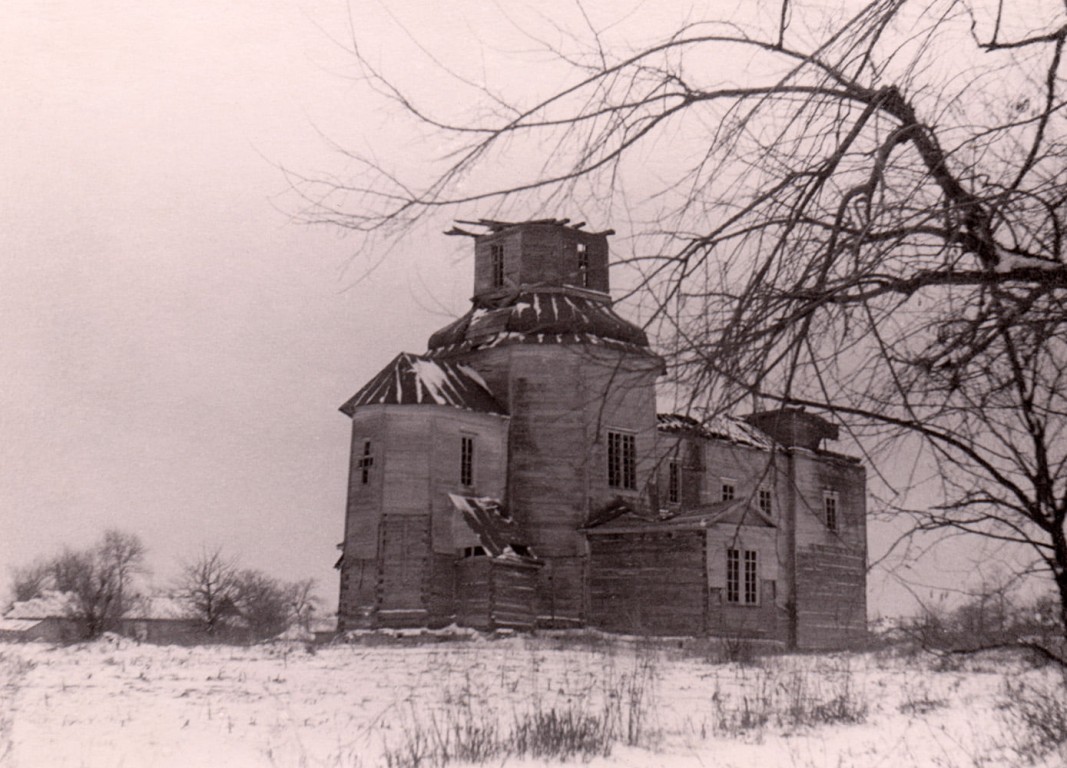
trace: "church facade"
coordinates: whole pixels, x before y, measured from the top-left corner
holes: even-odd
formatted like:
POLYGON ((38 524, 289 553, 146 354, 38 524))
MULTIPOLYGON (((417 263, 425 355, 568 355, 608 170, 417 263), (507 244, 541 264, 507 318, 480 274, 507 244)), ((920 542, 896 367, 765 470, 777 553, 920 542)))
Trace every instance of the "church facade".
POLYGON ((701 423, 687 416, 656 413, 656 381, 665 368, 643 331, 614 312, 610 293, 607 236, 558 219, 515 223, 483 221, 484 234, 471 233, 475 252, 473 305, 468 313, 431 336, 425 354, 402 353, 340 408, 352 421, 351 463, 340 571, 339 629, 460 625, 479 628, 590 627, 631 634, 694 635, 760 639, 800 648, 843 647, 861 642, 865 630, 866 554, 865 470, 859 461, 824 448, 837 435, 835 426, 817 415, 790 408, 701 423))

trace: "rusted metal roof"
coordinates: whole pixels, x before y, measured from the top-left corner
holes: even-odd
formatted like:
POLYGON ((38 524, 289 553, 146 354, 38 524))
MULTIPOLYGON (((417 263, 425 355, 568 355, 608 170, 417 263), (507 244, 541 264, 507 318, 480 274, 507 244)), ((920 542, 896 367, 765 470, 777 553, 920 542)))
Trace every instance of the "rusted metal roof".
POLYGON ((506 411, 495 398, 486 383, 476 371, 467 366, 442 360, 436 360, 409 353, 401 353, 339 409, 350 417, 358 407, 373 405, 443 405, 473 411, 504 415, 506 411))
POLYGON ((487 554, 493 557, 504 558, 536 559, 526 544, 520 526, 497 499, 490 497, 475 497, 463 496, 449 493, 449 497, 455 509, 462 514, 464 521, 478 537, 487 554))
POLYGON ((432 335, 428 344, 431 356, 511 344, 584 344, 625 349, 651 355, 647 336, 642 329, 620 317, 605 300, 575 293, 545 290, 518 292, 491 307, 475 307, 462 317, 432 335))

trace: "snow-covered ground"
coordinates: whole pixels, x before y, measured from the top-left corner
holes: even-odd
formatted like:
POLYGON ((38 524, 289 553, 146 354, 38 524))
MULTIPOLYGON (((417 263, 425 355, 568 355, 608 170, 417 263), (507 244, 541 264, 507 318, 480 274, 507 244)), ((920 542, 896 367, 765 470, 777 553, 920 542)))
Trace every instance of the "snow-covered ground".
MULTIPOLYGON (((765 657, 749 664, 728 664, 675 649, 632 643, 513 637, 442 642, 365 639, 362 643, 309 649, 300 644, 247 647, 176 647, 141 645, 116 637, 78 646, 0 644, 0 766, 18 768, 85 768, 125 766, 284 766, 353 768, 360 766, 434 764, 434 746, 461 738, 507 743, 518 727, 550 712, 611 726, 610 754, 553 759, 497 754, 487 765, 692 766, 787 766, 791 768, 854 766, 1017 766, 1031 758, 1030 733, 1019 718, 1020 702, 1065 701, 1058 671, 1032 667, 1013 654, 985 655, 947 664, 932 657, 889 652, 765 657)), ((1038 766, 1067 765, 1067 751, 1041 755, 1038 766)))

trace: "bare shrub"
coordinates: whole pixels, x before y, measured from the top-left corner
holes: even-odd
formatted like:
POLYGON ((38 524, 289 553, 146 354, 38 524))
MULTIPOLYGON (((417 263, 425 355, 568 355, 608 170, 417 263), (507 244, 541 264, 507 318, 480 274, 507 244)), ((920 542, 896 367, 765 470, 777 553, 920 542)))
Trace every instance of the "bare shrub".
POLYGON ((1032 764, 1044 758, 1056 750, 1067 750, 1067 674, 1037 682, 1016 680, 1006 677, 1000 711, 1010 731, 1016 734, 1017 741, 1014 747, 1019 757, 1032 764))
POLYGON ((902 684, 903 701, 898 706, 898 711, 904 714, 922 716, 947 705, 947 699, 932 697, 927 686, 921 682, 916 685, 911 685, 906 679, 902 684))
POLYGON ((766 727, 797 728, 839 723, 861 723, 867 718, 868 706, 864 693, 857 686, 848 659, 835 659, 827 666, 815 668, 805 665, 803 659, 789 659, 785 665, 779 662, 759 665, 750 671, 743 670, 733 690, 719 688, 712 699, 712 728, 715 733, 736 737, 751 735, 759 736, 766 727))
POLYGON ((655 656, 649 653, 637 653, 632 667, 619 674, 609 666, 598 690, 589 690, 569 701, 546 701, 538 695, 531 697, 529 709, 514 713, 510 724, 503 725, 489 700, 476 705, 468 679, 460 692, 446 695, 443 710, 421 718, 414 710, 402 726, 398 742, 386 746, 384 757, 387 768, 438 768, 455 762, 478 763, 501 760, 511 757, 562 760, 576 757, 584 760, 610 756, 614 745, 651 746, 655 733, 648 720, 653 706, 656 677, 655 656))
POLYGON ((562 759, 577 756, 585 758, 610 755, 612 745, 615 739, 607 714, 590 713, 574 707, 561 709, 552 708, 548 710, 529 713, 516 722, 510 735, 510 753, 523 757, 555 758, 562 759))

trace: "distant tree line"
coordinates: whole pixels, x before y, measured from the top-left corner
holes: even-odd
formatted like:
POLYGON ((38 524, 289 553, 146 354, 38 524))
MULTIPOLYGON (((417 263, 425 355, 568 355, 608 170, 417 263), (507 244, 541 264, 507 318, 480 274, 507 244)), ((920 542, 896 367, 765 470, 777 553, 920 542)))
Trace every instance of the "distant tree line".
MULTIPOLYGON (((272 577, 262 571, 239 567, 237 560, 219 549, 205 550, 194 560, 184 563, 168 595, 183 604, 182 617, 196 622, 206 639, 239 639, 258 640, 274 637, 296 626, 307 633, 319 604, 313 579, 290 582, 272 577)), ((136 614, 137 607, 148 604, 139 580, 147 573, 145 544, 137 535, 109 528, 97 543, 82 549, 64 548, 59 554, 11 569, 12 602, 25 602, 59 593, 62 597, 63 617, 75 621, 82 636, 89 639, 119 626, 122 618, 136 614)))

